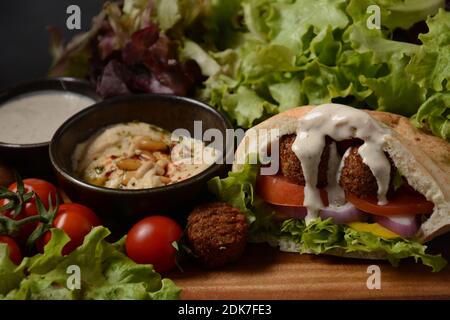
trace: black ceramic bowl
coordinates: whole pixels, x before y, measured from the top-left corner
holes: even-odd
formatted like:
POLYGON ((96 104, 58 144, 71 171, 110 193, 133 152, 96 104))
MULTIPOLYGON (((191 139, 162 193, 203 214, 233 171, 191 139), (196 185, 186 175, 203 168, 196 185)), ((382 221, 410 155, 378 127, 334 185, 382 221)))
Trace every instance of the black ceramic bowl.
MULTIPOLYGON (((3 143, 0 136, 0 160, 9 165, 19 172, 24 177, 36 177, 49 178, 52 174, 52 168, 49 157, 49 142, 26 144, 3 143)), ((83 80, 72 78, 46 78, 28 82, 3 90, 0 94, 0 106, 7 101, 20 95, 38 91, 49 90, 71 91, 91 98, 96 101, 100 101, 100 97, 96 94, 95 89, 89 82, 83 80)))
MULTIPOLYGON (((104 101, 88 108, 75 115, 64 123, 55 134, 50 145, 50 157, 60 185, 70 198, 74 201, 84 204, 93 209, 103 218, 103 222, 114 229, 113 223, 120 224, 122 228, 144 215, 155 214, 163 214, 175 217, 182 218, 191 206, 207 197, 207 181, 216 176, 222 176, 226 173, 228 168, 226 164, 214 164, 199 174, 188 179, 171 185, 148 189, 132 190, 112 189, 91 185, 77 177, 73 171, 71 158, 76 146, 107 126, 126 122, 139 121, 155 125, 172 132, 176 129, 187 129, 194 138, 194 120, 202 120, 202 131, 212 128, 218 129, 226 138, 226 130, 232 128, 228 120, 211 107, 201 102, 189 98, 164 95, 133 95, 104 101)), ((228 155, 233 152, 233 148, 228 148, 228 155)), ((228 156, 223 151, 223 157, 228 156)))

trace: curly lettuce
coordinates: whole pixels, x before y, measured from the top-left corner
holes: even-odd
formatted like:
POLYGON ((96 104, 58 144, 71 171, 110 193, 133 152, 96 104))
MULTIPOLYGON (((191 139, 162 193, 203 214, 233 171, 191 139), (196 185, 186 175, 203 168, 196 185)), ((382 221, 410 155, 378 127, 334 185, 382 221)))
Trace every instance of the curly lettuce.
POLYGON ((427 129, 437 136, 450 140, 450 13, 440 10, 438 14, 428 19, 429 32, 421 35, 419 37, 423 44, 417 54, 412 59, 409 65, 406 67, 405 72, 410 76, 411 80, 419 85, 422 90, 427 90, 427 98, 420 106, 413 120, 417 127, 427 129))
POLYGON ((427 129, 437 136, 440 136, 445 139, 450 140, 450 92, 446 93, 437 93, 433 94, 430 98, 421 105, 417 113, 413 118, 413 123, 418 127, 427 129))
POLYGON ((438 94, 447 94, 450 90, 450 12, 443 11, 445 0, 175 0, 125 0, 122 7, 116 3, 107 3, 99 17, 95 20, 91 31, 76 38, 64 48, 60 37, 55 35, 52 48, 56 60, 50 74, 87 77, 92 70, 92 45, 96 46, 102 58, 123 47, 133 33, 155 22, 162 32, 179 44, 179 53, 182 59, 191 59, 197 62, 205 79, 202 86, 195 82, 197 98, 205 100, 229 117, 236 126, 248 128, 272 115, 300 105, 336 102, 363 108, 382 110, 410 117, 419 112, 414 123, 440 137, 448 139, 448 112, 431 112, 429 106, 440 99, 428 101, 438 94), (381 25, 379 29, 367 26, 374 18, 374 6, 379 9, 381 25), (112 31, 99 37, 98 31, 106 20, 112 31), (408 33, 411 43, 400 40, 398 29, 408 33), (424 20, 429 31, 416 37, 416 27, 425 29, 424 20))
POLYGON ((416 82, 421 87, 438 92, 446 91, 450 90, 450 13, 440 9, 436 15, 427 19, 427 24, 429 29, 429 33, 418 35, 423 45, 419 49, 416 55, 414 55, 410 63, 405 69, 410 76, 412 81, 416 82))
MULTIPOLYGON (((444 0, 425 1, 415 0, 356 0, 346 1, 316 0, 312 1, 252 0, 230 0, 202 1, 194 23, 184 25, 180 31, 179 23, 173 26, 189 48, 194 41, 202 50, 190 51, 189 58, 197 61, 208 78, 200 95, 232 119, 237 126, 248 128, 272 115, 299 105, 338 102, 360 107, 382 110, 408 116, 416 114, 420 106, 437 90, 448 92, 448 31, 449 13, 439 9, 444 7, 444 0), (393 39, 394 30, 398 28, 407 29, 426 19, 430 32, 419 37, 422 44, 409 43, 393 39), (367 10, 371 4, 380 7, 381 29, 368 29, 367 22, 374 13, 367 10), (220 60, 215 57, 225 52, 232 52, 236 60, 220 60)), ((171 7, 186 8, 178 18, 184 22, 183 15, 192 15, 192 10, 184 6, 182 0, 170 0, 171 7)), ((441 131, 434 130, 433 133, 445 138, 441 131)), ((444 116, 439 117, 440 124, 444 116)))
POLYGON ((25 258, 19 266, 14 265, 9 259, 7 246, 0 244, 0 299, 54 299, 61 300, 84 299, 115 299, 144 299, 148 300, 165 299, 179 299, 180 290, 170 279, 161 279, 160 275, 156 273, 151 265, 144 265, 136 264, 123 253, 121 248, 123 240, 113 244, 104 240, 110 233, 105 227, 95 227, 86 237, 83 244, 67 256, 61 254, 63 246, 69 241, 69 237, 60 229, 52 229, 52 236, 50 242, 46 245, 43 253, 29 258, 25 258), (80 272, 80 289, 73 286, 71 290, 67 284, 69 276, 68 271, 71 266, 76 266, 80 272))
MULTIPOLYGON (((232 50, 239 59, 234 74, 226 74, 222 71, 228 69, 227 61, 218 62, 217 73, 209 76, 201 96, 209 98, 211 103, 230 117, 239 126, 247 128, 274 114, 302 104, 317 104, 329 102, 343 102, 351 105, 387 111, 409 116, 413 116, 429 94, 429 90, 413 79, 407 68, 421 53, 424 46, 394 40, 392 35, 395 28, 408 28, 434 14, 445 5, 442 0, 424 1, 409 0, 345 1, 318 0, 310 1, 280 1, 258 0, 226 1, 217 0, 210 3, 210 11, 215 13, 187 28, 185 34, 201 46, 212 56, 223 50, 232 50), (378 5, 381 10, 381 29, 369 29, 366 23, 372 13, 367 11, 368 5, 378 5), (197 34, 193 31, 204 22, 214 30, 226 30, 226 36, 211 36, 208 32, 197 34), (253 103, 239 105, 236 101, 246 101, 251 96, 253 103)), ((203 62, 212 63, 201 56, 191 55, 201 66, 203 62)), ((434 22, 441 25, 443 21, 434 22)), ((446 76, 440 72, 440 77, 446 76)))

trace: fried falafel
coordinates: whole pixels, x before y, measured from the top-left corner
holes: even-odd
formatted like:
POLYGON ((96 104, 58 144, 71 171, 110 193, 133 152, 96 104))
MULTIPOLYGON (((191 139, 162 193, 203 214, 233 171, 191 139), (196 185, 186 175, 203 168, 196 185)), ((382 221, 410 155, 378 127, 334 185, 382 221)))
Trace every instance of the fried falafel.
MULTIPOLYGON (((295 133, 290 135, 285 135, 280 138, 280 167, 282 175, 284 176, 294 183, 304 186, 305 184, 305 180, 300 162, 296 155, 292 150, 292 146, 296 138, 295 133)), ((318 177, 318 181, 316 187, 323 188, 327 186, 327 175, 329 155, 329 144, 331 143, 331 139, 327 139, 325 148, 321 155, 321 159, 319 164, 318 177)))
MULTIPOLYGON (((349 192, 361 198, 373 197, 377 197, 378 185, 376 179, 368 166, 363 161, 358 152, 359 147, 352 147, 344 160, 344 164, 341 171, 339 183, 345 192, 349 192)), ((391 166, 390 177, 391 185, 395 172, 395 168, 392 161, 388 155, 387 157, 391 166)))
POLYGON ((191 250, 201 263, 210 268, 219 267, 234 261, 238 259, 244 251, 246 245, 248 226, 245 215, 240 210, 230 206, 225 203, 212 203, 195 208, 188 217, 187 232, 187 237, 191 250))

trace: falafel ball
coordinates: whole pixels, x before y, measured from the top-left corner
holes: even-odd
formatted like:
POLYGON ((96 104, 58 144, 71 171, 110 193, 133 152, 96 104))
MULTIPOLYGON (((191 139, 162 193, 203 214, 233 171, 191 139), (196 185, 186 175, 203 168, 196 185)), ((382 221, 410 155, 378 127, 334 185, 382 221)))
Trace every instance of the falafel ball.
MULTIPOLYGON (((296 155, 292 150, 292 146, 296 138, 295 133, 290 135, 285 135, 280 138, 280 166, 282 175, 284 176, 294 183, 304 186, 305 184, 305 180, 300 162, 296 155)), ((318 181, 316 187, 323 188, 327 186, 327 175, 329 155, 329 145, 332 141, 327 137, 325 147, 322 153, 321 158, 319 165, 318 176, 318 181)))
POLYGON ((187 232, 187 238, 191 249, 201 263, 210 268, 219 267, 234 261, 238 259, 242 254, 245 248, 247 237, 248 226, 245 215, 238 209, 232 207, 225 203, 218 202, 200 206, 194 209, 188 217, 187 232))
MULTIPOLYGON (((345 192, 349 192, 361 198, 377 196, 378 186, 376 179, 367 165, 363 161, 358 152, 359 147, 352 147, 349 152, 344 161, 344 164, 341 173, 339 183, 345 192)), ((386 155, 391 165, 390 177, 391 185, 395 172, 395 168, 391 159, 388 155, 386 155)))

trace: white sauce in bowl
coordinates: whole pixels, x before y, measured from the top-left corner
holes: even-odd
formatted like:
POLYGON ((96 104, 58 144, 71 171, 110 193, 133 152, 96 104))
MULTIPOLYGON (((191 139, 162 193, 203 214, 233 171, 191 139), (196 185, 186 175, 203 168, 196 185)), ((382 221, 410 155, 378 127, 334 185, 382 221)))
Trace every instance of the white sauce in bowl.
POLYGON ((50 90, 42 90, 20 95, 11 99, 0 105, 0 142, 18 144, 25 144, 42 143, 50 141, 53 135, 60 125, 70 117, 87 107, 95 103, 93 99, 83 95, 68 91, 50 90))

